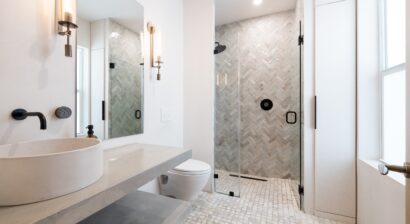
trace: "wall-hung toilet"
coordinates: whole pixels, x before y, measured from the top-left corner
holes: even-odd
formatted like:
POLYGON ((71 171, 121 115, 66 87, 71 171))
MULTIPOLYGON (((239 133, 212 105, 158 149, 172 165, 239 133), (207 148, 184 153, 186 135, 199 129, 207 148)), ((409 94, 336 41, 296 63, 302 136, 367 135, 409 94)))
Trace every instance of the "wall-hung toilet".
POLYGON ((190 159, 169 171, 165 174, 161 176, 160 181, 160 186, 161 194, 167 196, 178 199, 189 201, 196 198, 198 194, 204 187, 208 181, 211 173, 211 166, 204 162, 196 160, 190 159))

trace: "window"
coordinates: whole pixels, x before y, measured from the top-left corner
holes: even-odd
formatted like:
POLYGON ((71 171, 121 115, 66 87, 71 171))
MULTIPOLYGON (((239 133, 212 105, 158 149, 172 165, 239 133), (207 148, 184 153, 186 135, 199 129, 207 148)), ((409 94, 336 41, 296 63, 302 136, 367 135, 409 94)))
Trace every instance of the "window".
POLYGON ((85 135, 86 126, 89 122, 89 83, 88 78, 89 78, 88 49, 84 47, 78 46, 77 49, 77 78, 76 76, 77 84, 76 94, 77 104, 77 111, 76 131, 78 136, 85 135))
POLYGON ((381 0, 380 15, 380 28, 381 32, 380 39, 380 58, 382 97, 382 159, 388 163, 395 164, 402 164, 405 160, 405 131, 406 122, 405 113, 405 77, 406 73, 405 68, 405 53, 406 49, 405 36, 405 0, 381 0))

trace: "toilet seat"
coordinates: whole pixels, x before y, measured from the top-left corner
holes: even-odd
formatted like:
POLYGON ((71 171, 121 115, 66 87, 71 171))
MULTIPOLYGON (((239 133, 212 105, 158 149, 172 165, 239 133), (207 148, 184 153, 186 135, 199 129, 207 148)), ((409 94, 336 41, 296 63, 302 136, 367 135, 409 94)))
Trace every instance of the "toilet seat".
POLYGON ((211 168, 210 165, 204 162, 192 159, 190 159, 185 162, 179 165, 170 171, 168 172, 171 172, 175 174, 186 175, 200 175, 207 174, 211 172, 211 168))

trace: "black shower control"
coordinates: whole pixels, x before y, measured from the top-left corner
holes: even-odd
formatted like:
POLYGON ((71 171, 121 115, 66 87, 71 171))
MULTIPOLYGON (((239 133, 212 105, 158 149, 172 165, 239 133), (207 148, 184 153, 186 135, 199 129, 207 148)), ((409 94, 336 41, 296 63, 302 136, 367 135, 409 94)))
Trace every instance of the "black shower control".
POLYGON ((297 122, 297 113, 294 111, 288 111, 286 114, 286 122, 289 124, 296 124, 297 122), (293 120, 289 119, 292 117, 293 117, 293 120), (294 116, 291 116, 292 115, 294 116))
POLYGON ((115 69, 115 63, 111 63, 113 62, 109 63, 110 70, 111 69, 115 69))
POLYGON ((135 113, 135 118, 137 119, 141 119, 142 115, 141 110, 136 110, 135 113))
POLYGON ((268 111, 272 109, 273 107, 273 102, 269 99, 265 99, 261 101, 260 105, 263 110, 268 111))
POLYGON ((72 113, 72 110, 68 107, 63 106, 58 108, 57 108, 55 112, 56 117, 62 119, 66 119, 70 117, 71 117, 72 113))

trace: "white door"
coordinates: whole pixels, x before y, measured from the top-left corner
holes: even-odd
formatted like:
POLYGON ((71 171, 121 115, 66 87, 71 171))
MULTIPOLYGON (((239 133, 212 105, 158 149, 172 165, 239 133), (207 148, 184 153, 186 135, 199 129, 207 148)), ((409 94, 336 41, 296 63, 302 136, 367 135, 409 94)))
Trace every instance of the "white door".
POLYGON ((91 97, 92 95, 91 104, 91 123, 94 127, 95 136, 101 139, 106 139, 105 130, 105 122, 103 118, 103 106, 104 108, 103 101, 105 100, 104 93, 105 68, 104 64, 105 60, 105 53, 104 49, 93 49, 91 52, 91 97))
POLYGON ((356 55, 355 0, 347 0, 329 4, 322 4, 316 5, 316 94, 316 121, 315 141, 316 145, 315 154, 315 189, 316 193, 315 202, 316 215, 341 220, 354 224, 356 216, 356 180, 355 169, 356 147, 356 55))

